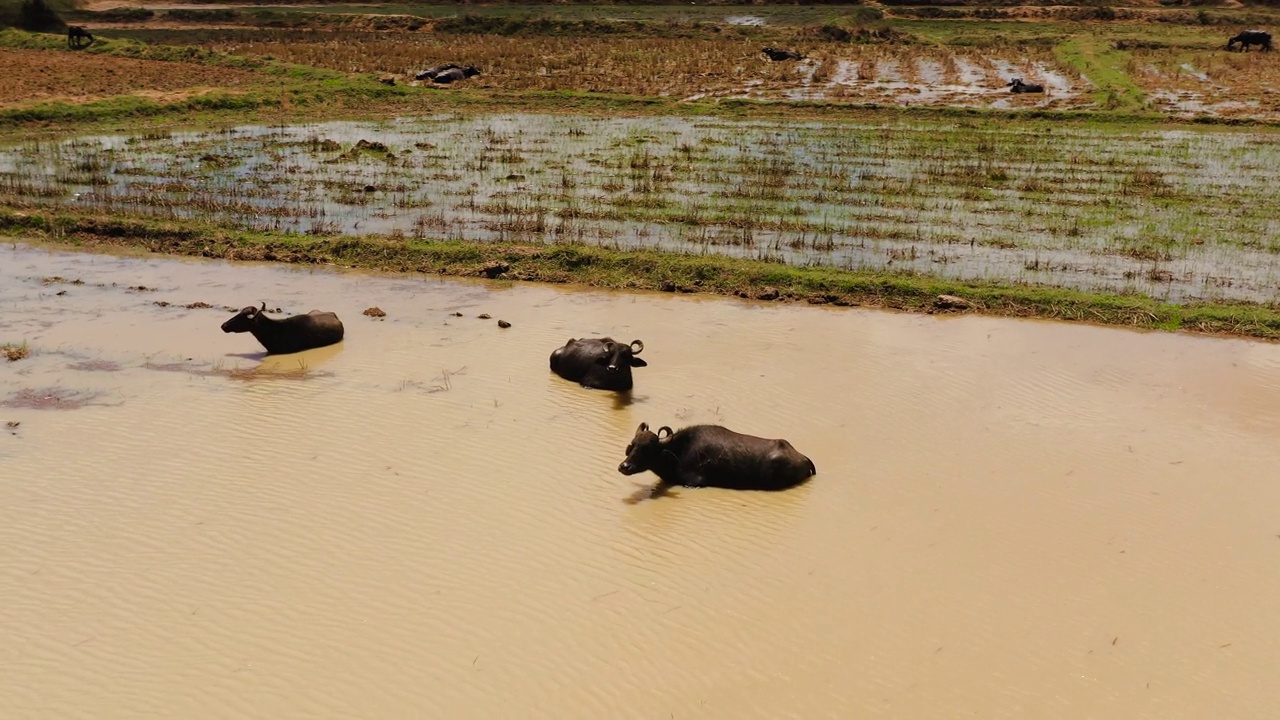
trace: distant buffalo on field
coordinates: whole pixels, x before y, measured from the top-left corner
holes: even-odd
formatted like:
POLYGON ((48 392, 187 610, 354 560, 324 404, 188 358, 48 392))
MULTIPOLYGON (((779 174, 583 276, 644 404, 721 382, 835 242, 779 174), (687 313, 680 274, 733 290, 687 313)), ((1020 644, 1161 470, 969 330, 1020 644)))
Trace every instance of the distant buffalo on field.
POLYGON ((68 47, 77 48, 87 47, 95 41, 93 36, 83 27, 72 25, 68 26, 67 41, 68 47))
POLYGON ((1270 51, 1272 48, 1272 39, 1270 34, 1264 31, 1258 30, 1246 30, 1231 38, 1227 45, 1227 50, 1232 50, 1234 44, 1240 44, 1240 51, 1246 51, 1250 45, 1258 45, 1264 51, 1270 51))
POLYGON ((419 72, 415 75, 415 79, 420 81, 433 79, 440 73, 453 69, 460 69, 463 67, 455 64, 450 63, 433 67, 419 72))
POLYGON ((800 60, 804 59, 804 55, 796 51, 779 49, 772 47, 766 47, 761 51, 772 61, 800 60))
POLYGON ((1020 78, 1015 78, 1007 84, 1012 93, 1044 93, 1044 86, 1040 84, 1030 84, 1026 83, 1020 78))
POLYGON ((480 71, 475 66, 462 66, 450 63, 437 66, 421 71, 415 75, 415 79, 420 81, 427 80, 440 84, 448 84, 471 77, 479 75, 480 71))
POLYGON ((448 84, 466 79, 480 74, 479 70, 473 66, 468 66, 464 68, 451 68, 435 75, 432 79, 433 82, 439 84, 448 84))

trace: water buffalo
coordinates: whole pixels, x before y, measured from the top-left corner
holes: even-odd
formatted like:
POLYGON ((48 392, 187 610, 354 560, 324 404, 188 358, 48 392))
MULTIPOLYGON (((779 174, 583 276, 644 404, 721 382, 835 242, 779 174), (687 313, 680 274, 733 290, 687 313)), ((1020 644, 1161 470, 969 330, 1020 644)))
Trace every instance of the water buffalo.
POLYGON ((670 427, 660 427, 655 435, 646 423, 641 423, 626 450, 627 457, 617 469, 625 476, 651 471, 660 478, 659 490, 671 486, 706 487, 752 490, 782 490, 799 484, 817 473, 814 463, 784 439, 768 439, 737 433, 717 425, 695 425, 673 433, 670 427))
POLYGON ((778 49, 773 47, 766 47, 761 51, 772 61, 799 60, 804 59, 804 55, 796 51, 778 49))
POLYGON ((1231 50, 1233 45, 1239 43, 1241 51, 1246 51, 1250 45, 1259 45, 1263 51, 1270 51, 1272 48, 1272 39, 1270 34, 1264 31, 1258 30, 1246 30, 1231 38, 1227 45, 1227 50, 1231 50))
POLYGON ((305 315, 298 315, 275 321, 265 315, 266 307, 264 302, 261 309, 249 305, 220 326, 225 333, 237 333, 250 332, 266 349, 269 354, 288 354, 335 344, 343 339, 345 329, 335 313, 314 310, 305 315))
POLYGON ((1027 84, 1020 78, 1015 78, 1008 83, 1011 93, 1044 93, 1044 86, 1039 84, 1027 84))
POLYGON ((595 339, 570 339, 564 346, 553 351, 550 357, 550 369, 564 379, 579 382, 583 387, 624 392, 633 388, 632 367, 647 367, 647 362, 637 357, 643 350, 644 344, 636 339, 629 345, 616 342, 610 337, 595 339))
POLYGON ((68 47, 77 48, 86 47, 94 42, 94 38, 84 27, 71 25, 73 26, 68 26, 67 43, 68 47), (82 40, 87 40, 87 43, 81 43, 82 40))
POLYGON ((479 70, 473 66, 468 66, 464 68, 454 67, 441 72, 431 78, 434 83, 443 84, 447 84, 462 80, 480 74, 479 70))
POLYGON ((415 75, 415 79, 420 81, 423 80, 433 79, 439 74, 446 71, 454 69, 463 69, 462 66, 451 63, 440 65, 421 71, 415 75))

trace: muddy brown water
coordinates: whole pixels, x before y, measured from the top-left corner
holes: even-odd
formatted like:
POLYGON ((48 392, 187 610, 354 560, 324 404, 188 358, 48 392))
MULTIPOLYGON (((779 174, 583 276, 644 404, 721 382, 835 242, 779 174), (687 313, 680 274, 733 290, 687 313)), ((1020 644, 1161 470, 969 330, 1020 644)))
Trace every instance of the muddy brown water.
POLYGON ((0 421, 20 423, 0 436, 0 697, 6 717, 528 717, 707 718, 988 717, 1264 717, 1280 703, 1275 619, 1280 608, 1280 347, 1249 342, 976 317, 939 317, 228 263, 82 254, 6 245, 0 252, 0 341, 28 341, 32 357, 0 366, 0 401, 24 390, 94 398, 80 407, 0 407, 0 421), (677 425, 708 421, 793 442, 820 470, 812 483, 777 495, 688 489, 627 505, 638 481, 615 471, 639 422, 677 425), (346 321, 347 340, 335 348, 264 360, 251 336, 220 333, 226 307, 262 301, 290 312, 331 308, 346 321), (547 371, 547 354, 570 337, 606 333, 647 345, 629 403, 558 380, 547 371), (85 284, 41 283, 51 275, 85 284), (385 320, 360 315, 377 304, 385 320))

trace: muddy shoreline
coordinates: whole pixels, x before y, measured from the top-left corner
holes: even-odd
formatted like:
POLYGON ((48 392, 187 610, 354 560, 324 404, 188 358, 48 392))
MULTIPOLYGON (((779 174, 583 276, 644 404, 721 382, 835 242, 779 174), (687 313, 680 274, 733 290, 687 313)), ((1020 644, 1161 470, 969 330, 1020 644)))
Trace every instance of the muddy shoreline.
POLYGON ((1269 340, 1280 340, 1280 311, 1266 305, 1214 303, 1173 305, 1136 295, 1121 296, 1018 284, 956 282, 931 277, 791 266, 728 257, 679 255, 652 250, 622 251, 590 246, 471 242, 416 242, 373 237, 310 238, 238 232, 201 225, 23 211, 0 211, 0 231, 16 241, 49 247, 113 252, 124 248, 167 255, 330 266, 442 276, 485 278, 499 282, 524 281, 614 289, 653 290, 684 294, 707 294, 780 302, 801 302, 813 305, 860 306, 924 313, 970 313, 1004 317, 1038 318, 1101 325, 1269 340), (960 306, 941 296, 955 296, 965 301, 960 306))

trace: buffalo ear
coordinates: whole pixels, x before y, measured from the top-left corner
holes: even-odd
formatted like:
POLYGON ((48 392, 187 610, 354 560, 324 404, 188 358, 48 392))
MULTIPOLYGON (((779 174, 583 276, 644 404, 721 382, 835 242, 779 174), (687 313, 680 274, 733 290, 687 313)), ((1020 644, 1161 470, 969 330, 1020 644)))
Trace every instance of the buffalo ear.
POLYGON ((647 367, 647 363, 645 360, 632 356, 630 363, 631 367, 647 367))
POLYGON ((671 437, 674 434, 671 428, 667 426, 663 426, 658 429, 657 433, 657 437, 661 440, 671 437), (663 434, 665 430, 665 435, 663 434))

